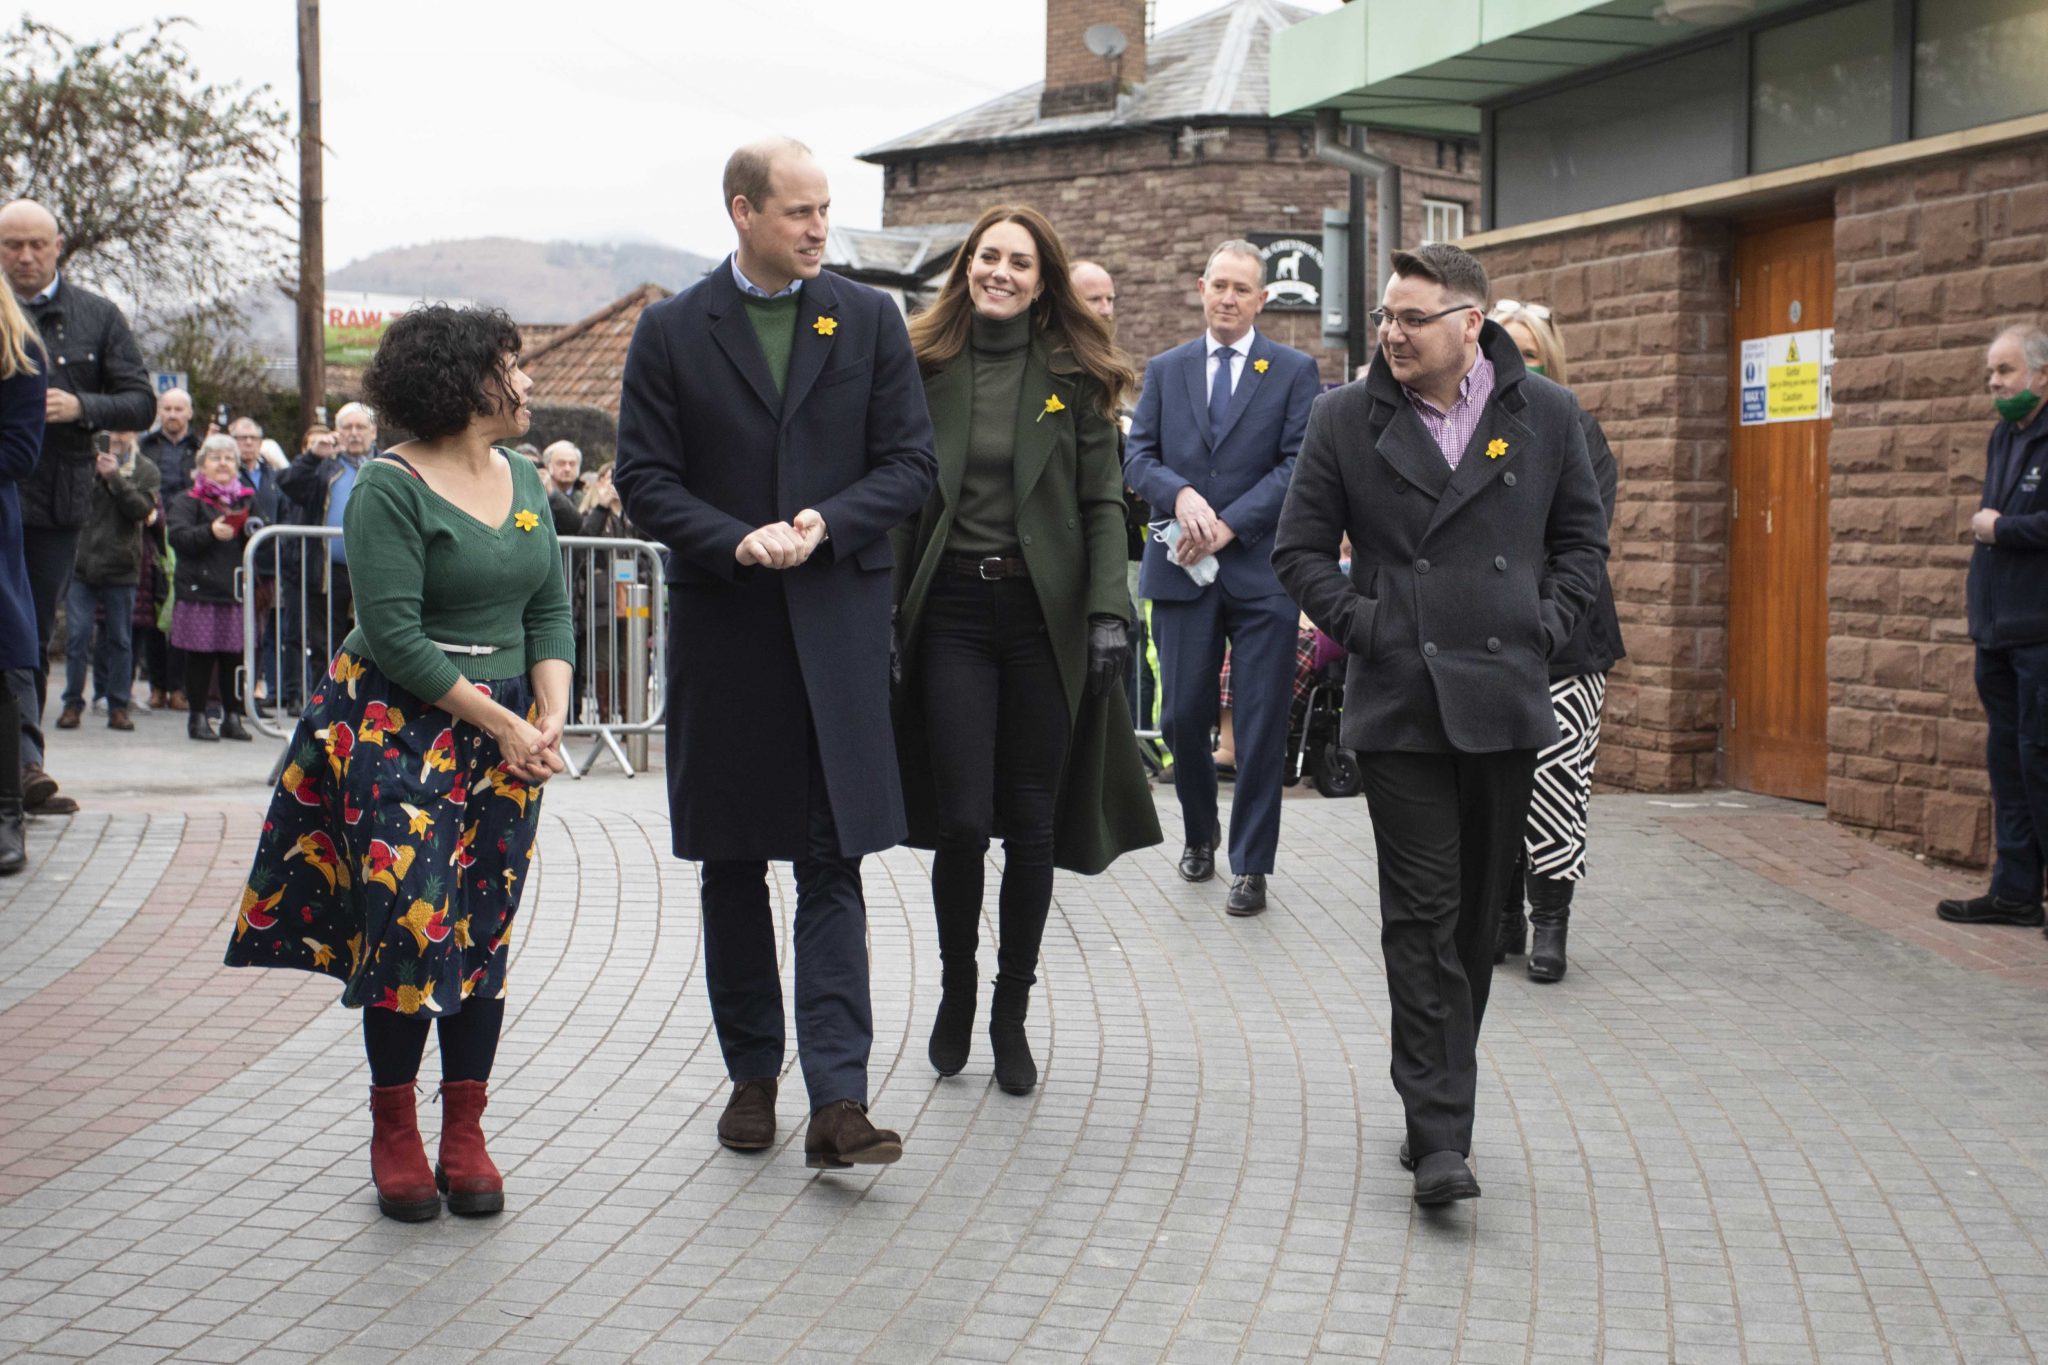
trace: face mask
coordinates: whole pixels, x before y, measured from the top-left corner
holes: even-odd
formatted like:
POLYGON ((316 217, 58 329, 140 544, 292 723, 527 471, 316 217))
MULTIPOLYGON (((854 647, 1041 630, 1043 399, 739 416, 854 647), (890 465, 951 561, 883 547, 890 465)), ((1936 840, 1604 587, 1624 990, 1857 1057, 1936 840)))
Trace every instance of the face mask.
POLYGON ((1542 363, 1526 363, 1526 370, 1530 373, 1538 375, 1547 375, 1546 368, 1542 363))
POLYGON ((2042 399, 2030 388, 2014 397, 1993 399, 1994 405, 2000 417, 2007 422, 2017 423, 2029 414, 2042 399))

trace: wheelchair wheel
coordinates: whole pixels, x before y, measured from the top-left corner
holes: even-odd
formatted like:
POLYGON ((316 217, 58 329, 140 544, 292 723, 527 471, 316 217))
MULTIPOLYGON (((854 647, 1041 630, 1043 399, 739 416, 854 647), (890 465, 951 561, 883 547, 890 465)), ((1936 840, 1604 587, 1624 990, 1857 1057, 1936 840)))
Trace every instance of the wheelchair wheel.
POLYGON ((1313 764, 1314 784, 1318 792, 1326 798, 1346 798, 1360 795, 1363 785, 1362 771, 1354 752, 1333 742, 1322 746, 1315 754, 1317 761, 1313 764))

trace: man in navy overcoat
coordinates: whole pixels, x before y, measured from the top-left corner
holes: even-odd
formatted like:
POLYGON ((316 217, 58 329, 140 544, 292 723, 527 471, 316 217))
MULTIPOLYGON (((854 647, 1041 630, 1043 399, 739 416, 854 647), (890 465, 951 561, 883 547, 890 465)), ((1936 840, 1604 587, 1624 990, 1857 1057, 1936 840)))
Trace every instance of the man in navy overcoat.
POLYGON ((1200 281, 1206 329, 1203 336, 1150 360, 1126 449, 1125 482, 1162 517, 1172 516, 1182 536, 1170 555, 1164 543, 1148 543, 1140 574, 1139 595, 1153 601, 1152 628, 1159 652, 1163 738, 1171 752, 1185 835, 1179 875, 1195 883, 1212 878, 1218 838, 1217 777, 1209 737, 1219 717, 1219 678, 1226 642, 1230 647, 1237 771, 1228 853, 1234 880, 1226 905, 1232 915, 1254 915, 1266 907, 1265 879, 1275 865, 1297 635, 1297 612, 1270 565, 1271 540, 1319 383, 1315 361, 1258 333, 1252 325, 1263 303, 1263 267, 1256 246, 1228 240, 1213 251, 1200 281), (1213 555, 1216 578, 1204 586, 1186 570, 1213 555))
POLYGON ((867 1063, 873 1034, 860 857, 895 845, 906 833, 889 712, 891 528, 922 508, 935 474, 931 426, 905 326, 893 302, 879 292, 821 272, 829 199, 824 173, 801 144, 783 140, 740 148, 725 168, 725 199, 739 236, 737 252, 683 294, 648 307, 638 323, 625 364, 615 479, 628 519, 668 547, 669 629, 667 744, 674 854, 700 862, 706 984, 732 1090, 718 1129, 722 1144, 744 1152, 772 1146, 785 1033, 767 861, 793 861, 797 895, 792 924, 798 1053, 810 1099, 807 1164, 822 1169, 897 1160, 902 1140, 867 1121, 867 1063))

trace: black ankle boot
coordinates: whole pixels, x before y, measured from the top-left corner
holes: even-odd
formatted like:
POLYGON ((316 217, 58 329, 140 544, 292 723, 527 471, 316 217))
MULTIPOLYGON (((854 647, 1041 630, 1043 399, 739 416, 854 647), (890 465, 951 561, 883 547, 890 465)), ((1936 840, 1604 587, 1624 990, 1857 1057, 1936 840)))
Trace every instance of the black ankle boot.
POLYGON ((0 800, 0 877, 20 873, 26 863, 25 832, 22 802, 16 798, 0 800))
POLYGON ((1521 955, 1525 950, 1527 935, 1527 922, 1522 904, 1518 902, 1504 907, 1495 945, 1494 962, 1499 965, 1509 957, 1521 955))
POLYGON ((1532 876, 1529 896, 1531 935, 1527 969, 1530 980, 1541 982, 1557 982, 1565 976, 1567 969, 1567 935, 1572 895, 1572 882, 1546 882, 1540 886, 1532 876))
POLYGON ((999 1088, 1011 1095, 1027 1095, 1037 1086, 1038 1072, 1026 1036, 1025 1025, 1030 989, 1029 985, 998 976, 991 1008, 989 1035, 994 1057, 994 1075, 999 1088))
POLYGON ((220 738, 207 718, 203 704, 188 711, 188 735, 190 739, 208 742, 218 742, 220 738))
POLYGON ((241 713, 232 710, 225 711, 219 729, 219 737, 224 740, 251 742, 255 736, 245 727, 241 713))
POLYGON ((949 963, 942 965, 942 997, 932 1029, 928 1046, 928 1056, 935 1070, 942 1078, 956 1075, 968 1059, 977 1004, 978 976, 971 955, 962 967, 949 963))

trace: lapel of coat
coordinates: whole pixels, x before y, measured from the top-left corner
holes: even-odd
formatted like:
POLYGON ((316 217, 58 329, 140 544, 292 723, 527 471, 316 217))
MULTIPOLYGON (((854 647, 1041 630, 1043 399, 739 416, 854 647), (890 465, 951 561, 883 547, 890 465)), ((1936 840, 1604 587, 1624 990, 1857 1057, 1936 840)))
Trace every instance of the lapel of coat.
POLYGON ((1207 371, 1207 346, 1205 338, 1199 338, 1187 346, 1183 363, 1185 387, 1194 422, 1208 448, 1213 450, 1218 443, 1209 426, 1207 395, 1205 380, 1207 371))
POLYGON ((956 507, 963 478, 972 409, 972 370, 970 356, 964 351, 950 363, 925 379, 924 389, 933 428, 937 469, 937 483, 944 506, 949 513, 956 507))
POLYGON ((805 284, 800 292, 797 321, 781 413, 784 422, 798 410, 833 352, 839 302, 829 272, 822 272, 805 284), (827 319, 821 330, 820 319, 827 319))
POLYGON ((1014 445, 1014 496, 1020 512, 1049 460, 1061 432, 1076 420, 1072 410, 1077 398, 1077 386, 1070 372, 1055 373, 1043 337, 1034 332, 1023 370, 1014 445), (1059 411, 1047 411, 1047 401, 1056 396, 1063 408, 1059 411))
MULTIPOLYGON (((1449 476, 1425 536, 1433 532, 1489 482, 1502 477, 1534 440, 1534 433, 1503 400, 1521 398, 1513 389, 1497 389, 1488 399, 1479 423, 1454 472, 1445 467, 1449 476)), ((1516 412, 1523 404, 1515 401, 1516 412)))
POLYGON ((1270 365, 1274 347, 1263 335, 1254 332, 1251 346, 1242 365, 1221 429, 1213 434, 1212 449, 1220 448, 1251 402, 1263 377, 1257 366, 1263 361, 1270 365))
POLYGON ((1434 498, 1441 499, 1452 473, 1441 451, 1409 401, 1396 389, 1393 399, 1377 392, 1376 397, 1392 409, 1392 417, 1380 434, 1376 446, 1377 453, 1412 485, 1434 498))
POLYGON ((770 371, 737 286, 732 277, 732 264, 729 256, 726 261, 712 271, 702 285, 710 291, 706 311, 711 321, 710 331, 717 344, 772 416, 779 416, 781 405, 770 371))

